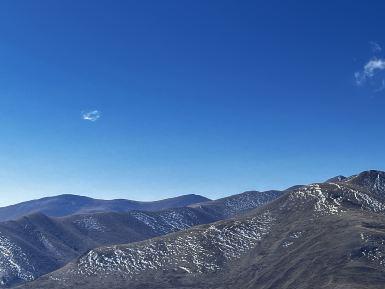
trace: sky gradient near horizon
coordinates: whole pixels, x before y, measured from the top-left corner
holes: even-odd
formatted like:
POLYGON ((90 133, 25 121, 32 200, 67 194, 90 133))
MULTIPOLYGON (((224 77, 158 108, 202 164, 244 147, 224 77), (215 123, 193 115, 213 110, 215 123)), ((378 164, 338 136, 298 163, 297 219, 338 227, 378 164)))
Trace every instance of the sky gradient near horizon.
POLYGON ((80 0, 59 1, 41 0, 35 1, 3 0, 0 6, 0 206, 39 197, 68 193, 108 199, 115 198, 151 200, 193 193, 215 198, 251 189, 263 190, 320 181, 338 174, 349 175, 368 169, 385 170, 385 32, 385 1, 270 1, 201 0, 130 1, 80 0))

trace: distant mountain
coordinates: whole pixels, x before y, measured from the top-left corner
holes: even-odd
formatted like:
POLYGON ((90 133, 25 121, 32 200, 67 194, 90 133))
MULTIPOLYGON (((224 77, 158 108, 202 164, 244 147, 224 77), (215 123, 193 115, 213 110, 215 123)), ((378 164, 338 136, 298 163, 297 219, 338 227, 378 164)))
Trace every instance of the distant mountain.
POLYGON ((147 211, 113 212, 91 213, 61 217, 49 217, 40 213, 25 216, 17 220, 0 223, 0 285, 8 286, 35 279, 37 277, 57 269, 90 249, 100 246, 135 242, 190 228, 196 225, 209 223, 228 218, 244 213, 279 197, 282 193, 277 191, 259 192, 254 191, 232 196, 214 201, 209 201, 188 207, 174 208, 155 212, 147 211))
POLYGON ((81 289, 98 288, 121 289, 125 288, 136 289, 228 289, 232 288, 243 289, 363 289, 383 289, 385 282, 385 172, 369 171, 343 180, 309 185, 287 192, 277 199, 238 217, 196 227, 136 243, 101 247, 92 250, 57 271, 41 277, 35 281, 21 285, 22 289, 54 289, 74 288, 81 289))
POLYGON ((341 175, 337 175, 339 176, 336 176, 327 180, 326 182, 338 182, 343 181, 347 179, 347 177, 341 175))
POLYGON ((0 221, 10 220, 14 220, 24 216, 36 213, 42 213, 48 216, 54 216, 58 217, 76 214, 99 212, 125 212, 134 210, 153 211, 157 211, 172 208, 183 207, 200 202, 209 201, 209 199, 199 195, 192 194, 156 201, 148 202, 144 202, 120 199, 112 200, 105 200, 95 199, 87 197, 67 194, 68 195, 62 195, 33 200, 5 207, 0 208, 0 221))

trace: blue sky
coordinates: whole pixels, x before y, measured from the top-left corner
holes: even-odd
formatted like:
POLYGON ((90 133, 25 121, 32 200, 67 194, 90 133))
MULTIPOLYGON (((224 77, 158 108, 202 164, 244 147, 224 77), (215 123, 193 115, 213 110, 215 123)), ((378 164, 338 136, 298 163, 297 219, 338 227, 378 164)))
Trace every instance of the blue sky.
POLYGON ((71 193, 103 198, 122 198, 150 200, 190 193, 196 193, 215 198, 251 189, 285 188, 291 185, 319 181, 337 174, 349 175, 367 169, 385 169, 385 113, 385 33, 385 3, 381 1, 199 1, 195 0, 135 1, 52 1, 48 0, 28 1, 3 0, 0 6, 0 205, 54 194, 71 193))

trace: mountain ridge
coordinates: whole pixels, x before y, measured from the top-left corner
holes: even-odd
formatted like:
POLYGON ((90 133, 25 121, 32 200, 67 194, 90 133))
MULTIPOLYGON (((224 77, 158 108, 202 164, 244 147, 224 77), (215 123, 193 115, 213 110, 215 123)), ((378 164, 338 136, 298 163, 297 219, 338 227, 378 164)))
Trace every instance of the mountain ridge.
POLYGON ((70 194, 57 195, 59 196, 48 197, 27 201, 12 205, 0 208, 0 221, 14 220, 25 215, 28 215, 36 212, 40 212, 53 217, 67 216, 73 214, 90 213, 95 212, 106 211, 123 212, 132 210, 155 211, 171 208, 182 207, 200 202, 211 201, 208 198, 194 194, 188 194, 156 201, 151 201, 147 202, 122 199, 105 200, 70 194))

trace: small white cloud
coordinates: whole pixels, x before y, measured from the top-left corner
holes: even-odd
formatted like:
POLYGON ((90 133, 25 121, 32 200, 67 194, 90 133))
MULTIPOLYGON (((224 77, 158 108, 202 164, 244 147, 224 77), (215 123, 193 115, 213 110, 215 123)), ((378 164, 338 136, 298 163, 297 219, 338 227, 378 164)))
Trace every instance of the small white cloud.
POLYGON ((385 68, 385 59, 377 59, 375 58, 371 60, 364 66, 364 73, 369 77, 373 77, 374 73, 378 70, 384 70, 385 68))
POLYGON ((91 121, 93 122, 97 121, 101 116, 101 113, 97 110, 94 110, 90 111, 82 112, 82 114, 81 115, 83 120, 91 121))
POLYGON ((375 41, 371 41, 370 44, 371 48, 374 53, 382 51, 382 47, 376 42, 375 41))
POLYGON ((385 59, 372 58, 368 63, 366 63, 362 71, 358 72, 354 74, 357 86, 358 85, 362 85, 367 80, 373 77, 376 73, 385 69, 385 59))
POLYGON ((369 42, 371 48, 373 57, 365 64, 361 70, 354 73, 354 76, 356 85, 360 86, 364 85, 372 88, 374 92, 379 92, 385 90, 385 58, 381 58, 379 55, 382 50, 382 48, 379 43, 374 41, 369 42))

